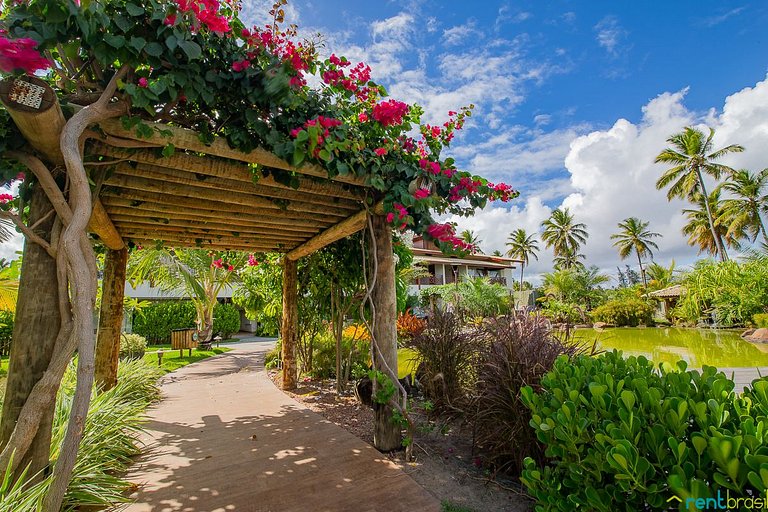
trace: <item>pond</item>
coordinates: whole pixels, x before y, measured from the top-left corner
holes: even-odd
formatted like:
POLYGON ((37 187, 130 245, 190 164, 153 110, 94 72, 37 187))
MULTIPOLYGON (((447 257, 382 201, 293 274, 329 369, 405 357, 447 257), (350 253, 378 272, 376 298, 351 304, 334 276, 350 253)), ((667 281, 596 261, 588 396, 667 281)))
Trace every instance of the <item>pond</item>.
POLYGON ((768 366, 768 345, 753 344, 743 340, 737 332, 702 329, 662 328, 614 328, 602 330, 584 329, 575 331, 575 338, 592 341, 596 340, 599 347, 605 350, 617 349, 623 351, 625 355, 643 355, 655 362, 665 362, 673 364, 683 358, 692 368, 707 365, 719 367, 745 367, 768 366))

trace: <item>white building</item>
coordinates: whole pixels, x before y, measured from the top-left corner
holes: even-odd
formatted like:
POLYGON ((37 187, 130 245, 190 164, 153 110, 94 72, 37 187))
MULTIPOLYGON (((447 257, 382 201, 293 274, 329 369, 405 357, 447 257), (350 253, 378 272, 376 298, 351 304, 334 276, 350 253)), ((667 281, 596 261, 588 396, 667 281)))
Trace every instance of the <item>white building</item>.
POLYGON ((462 257, 444 255, 436 246, 417 236, 413 241, 414 263, 420 263, 427 268, 431 276, 418 279, 409 286, 409 294, 418 295, 420 291, 431 286, 449 284, 468 278, 481 277, 489 278, 491 282, 502 284, 511 291, 514 285, 515 279, 513 272, 519 260, 506 257, 480 254, 473 254, 462 257))

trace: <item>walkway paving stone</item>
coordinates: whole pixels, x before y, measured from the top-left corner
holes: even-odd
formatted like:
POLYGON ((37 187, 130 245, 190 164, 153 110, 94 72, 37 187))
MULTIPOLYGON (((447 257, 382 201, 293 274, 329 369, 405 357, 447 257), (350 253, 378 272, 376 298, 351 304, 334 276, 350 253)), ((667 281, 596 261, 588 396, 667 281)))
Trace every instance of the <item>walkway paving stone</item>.
POLYGON ((289 512, 298 511, 357 512, 440 511, 437 500, 371 446, 288 397, 273 385, 263 368, 264 354, 272 347, 270 342, 241 343, 231 352, 187 366, 165 377, 162 386, 163 400, 151 410, 146 439, 149 451, 141 457, 127 477, 140 487, 132 496, 135 502, 117 509, 128 512, 224 512, 228 511, 289 512))

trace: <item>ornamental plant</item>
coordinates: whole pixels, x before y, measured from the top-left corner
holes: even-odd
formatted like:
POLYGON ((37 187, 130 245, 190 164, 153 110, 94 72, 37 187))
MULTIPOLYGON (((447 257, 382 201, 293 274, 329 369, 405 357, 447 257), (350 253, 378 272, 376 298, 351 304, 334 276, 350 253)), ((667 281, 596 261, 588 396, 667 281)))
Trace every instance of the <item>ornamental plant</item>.
MULTIPOLYGON (((522 388, 521 397, 532 414, 530 424, 545 449, 546 462, 526 459, 521 479, 536 502, 536 511, 570 511, 577 509, 611 512, 649 510, 694 510, 695 500, 721 497, 762 498, 768 485, 768 446, 766 436, 768 422, 768 379, 756 380, 740 394, 735 393, 733 382, 714 367, 688 371, 685 361, 678 362, 676 367, 656 366, 644 357, 625 357, 615 351, 595 357, 559 358, 549 373, 542 378, 537 392, 531 387, 522 388)), ((729 509, 747 510, 740 505, 728 505, 729 509)))
MULTIPOLYGON (((433 213, 468 215, 491 200, 509 201, 518 195, 512 188, 457 169, 454 160, 442 155, 471 113, 472 106, 449 112, 444 123, 435 126, 421 123, 422 109, 388 97, 385 88, 371 80, 370 67, 333 54, 322 59, 313 43, 299 40, 295 27, 281 28, 283 1, 273 5, 274 23, 261 27, 246 27, 239 18, 236 4, 218 0, 82 1, 29 0, 9 2, 0 17, 0 72, 43 75, 57 90, 63 103, 87 104, 119 69, 125 68, 125 76, 119 80, 115 96, 129 106, 124 124, 147 136, 154 132, 144 121, 156 121, 195 129, 205 141, 220 135, 233 147, 248 152, 259 145, 297 166, 309 163, 322 165, 330 176, 357 175, 373 188, 370 205, 381 199, 389 222, 398 229, 410 229, 435 241, 447 253, 474 249, 457 238, 453 225, 436 223, 433 213), (312 89, 306 82, 309 75, 317 76, 320 86, 312 89)), ((287 172, 255 170, 255 174, 273 172, 276 178, 300 187, 301 179, 287 172)), ((7 116, 0 116, 0 132, 16 132, 7 116)), ((8 166, 4 176, 6 181, 16 176, 8 166)), ((22 142, 17 136, 3 144, 22 142)))

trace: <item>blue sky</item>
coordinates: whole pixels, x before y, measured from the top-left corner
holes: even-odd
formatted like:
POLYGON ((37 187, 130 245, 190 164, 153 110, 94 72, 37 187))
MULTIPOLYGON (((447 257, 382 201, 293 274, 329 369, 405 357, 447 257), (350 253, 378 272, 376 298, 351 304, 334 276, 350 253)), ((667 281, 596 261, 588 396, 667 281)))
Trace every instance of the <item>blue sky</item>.
MULTIPOLYGON (((448 110, 471 103, 477 106, 472 120, 450 150, 463 168, 521 189, 522 195, 512 206, 491 205, 471 219, 450 219, 479 233, 485 252, 503 248, 507 234, 518 226, 534 232, 555 206, 567 206, 588 226, 591 236, 584 250, 588 262, 613 273, 620 261, 609 239, 619 221, 634 215, 651 222, 651 229, 665 235, 655 259, 662 263, 690 264, 697 257, 680 233, 683 203, 671 202, 653 186, 663 168, 652 163, 668 136, 690 124, 717 128, 716 144, 742 143, 748 151, 724 163, 758 170, 768 166, 768 44, 764 27, 768 26, 768 5, 764 2, 685 1, 663 2, 570 1, 566 0, 502 2, 389 1, 373 2, 294 0, 288 5, 286 21, 298 23, 304 34, 323 33, 323 50, 370 63, 376 79, 386 85, 394 97, 425 106, 427 121, 440 121, 448 110)), ((545 249, 531 269, 535 273, 551 270, 551 254, 545 249)), ((245 15, 255 21, 265 2, 245 2, 245 15)))
MULTIPOLYGON (((651 229, 664 235, 655 259, 666 264, 673 259, 684 266, 697 258, 681 234, 683 202, 670 202, 653 186, 663 168, 652 163, 668 136, 688 125, 713 126, 717 131, 716 145, 741 143, 748 151, 724 163, 752 169, 768 168, 768 38, 768 3, 701 0, 626 2, 607 1, 533 0, 512 2, 415 0, 409 1, 292 0, 286 8, 286 23, 297 23, 303 37, 322 32, 322 53, 342 55, 371 64, 374 78, 387 86, 393 97, 424 106, 426 121, 442 121, 447 111, 474 102, 475 113, 450 150, 462 168, 521 189, 521 197, 509 205, 491 205, 471 219, 448 219, 479 233, 485 252, 503 248, 508 232, 521 227, 533 233, 556 206, 567 206, 588 228, 591 236, 584 250, 588 262, 613 273, 619 260, 609 238, 619 221, 632 215, 651 222, 651 229)), ((271 0, 243 0, 243 18, 263 25, 271 0)), ((530 267, 533 274, 551 270, 551 254, 542 248, 539 260, 530 267)), ((20 245, 18 240, 0 247, 0 256, 10 256, 20 245)))

